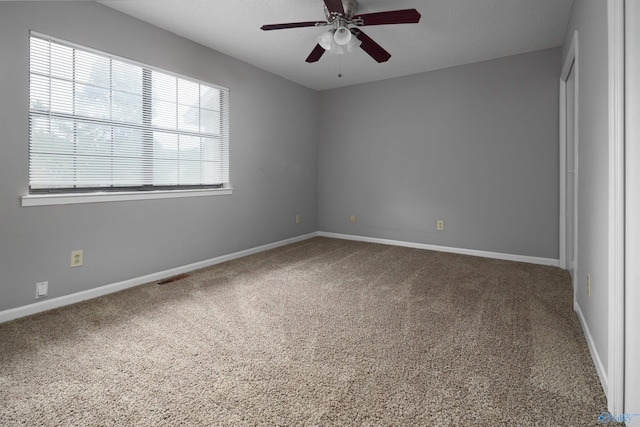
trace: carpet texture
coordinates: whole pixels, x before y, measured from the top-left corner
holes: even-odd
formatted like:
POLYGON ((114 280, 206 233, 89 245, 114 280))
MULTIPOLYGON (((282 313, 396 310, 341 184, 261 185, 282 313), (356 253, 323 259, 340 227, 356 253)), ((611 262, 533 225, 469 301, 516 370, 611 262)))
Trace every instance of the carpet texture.
POLYGON ((391 246, 325 238, 315 238, 190 273, 189 277, 162 285, 151 283, 96 299, 0 324, 0 426, 75 425, 151 425, 408 425, 441 426, 599 426, 598 415, 606 409, 606 402, 573 306, 569 274, 557 268, 391 246))

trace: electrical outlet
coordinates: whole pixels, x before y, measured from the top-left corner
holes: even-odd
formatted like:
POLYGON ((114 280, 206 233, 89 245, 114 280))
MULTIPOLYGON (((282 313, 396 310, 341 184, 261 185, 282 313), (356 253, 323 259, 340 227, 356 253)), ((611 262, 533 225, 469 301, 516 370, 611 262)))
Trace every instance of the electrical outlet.
POLYGON ((83 265, 83 250, 76 250, 71 252, 71 261, 70 265, 73 269, 73 267, 78 267, 83 265))
POLYGON ((38 282, 36 285, 36 298, 39 298, 46 297, 48 293, 48 281, 43 281, 45 282, 38 282))
POLYGON ((443 231, 444 229, 444 220, 437 220, 437 230, 439 231, 443 231))
POLYGON ((356 219, 355 220, 355 215, 351 214, 350 217, 350 221, 352 224, 355 223, 356 219))
POLYGON ((587 296, 591 297, 590 296, 591 290, 591 283, 590 274, 587 274, 587 296))
POLYGON ((299 214, 298 213, 295 217, 295 222, 296 224, 300 224, 301 222, 301 215, 299 214))

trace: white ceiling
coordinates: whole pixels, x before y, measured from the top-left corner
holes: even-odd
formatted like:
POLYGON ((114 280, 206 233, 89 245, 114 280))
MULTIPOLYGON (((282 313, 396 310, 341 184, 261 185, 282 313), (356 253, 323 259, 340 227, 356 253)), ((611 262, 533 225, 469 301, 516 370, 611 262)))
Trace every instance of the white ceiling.
POLYGON ((424 72, 558 46, 562 44, 573 0, 359 0, 359 13, 367 13, 410 8, 416 9, 423 15, 419 23, 363 27, 364 32, 393 55, 388 62, 379 64, 360 49, 345 55, 324 54, 318 62, 309 64, 304 61, 317 43, 316 38, 327 28, 315 27, 265 31, 259 29, 264 24, 305 21, 325 20, 323 0, 103 0, 105 5, 315 90, 322 90, 424 72))

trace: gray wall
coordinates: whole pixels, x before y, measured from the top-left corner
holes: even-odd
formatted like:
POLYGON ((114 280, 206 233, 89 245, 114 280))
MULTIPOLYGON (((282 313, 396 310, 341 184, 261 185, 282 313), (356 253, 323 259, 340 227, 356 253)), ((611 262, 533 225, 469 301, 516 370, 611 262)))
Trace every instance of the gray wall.
POLYGON ((559 242, 558 115, 558 83, 562 52, 557 48, 437 71, 323 92, 320 97, 323 128, 319 148, 319 228, 323 231, 510 254, 557 259, 559 242), (445 231, 436 231, 437 219, 445 220, 445 231), (356 224, 349 224, 349 214, 356 214, 356 224))
POLYGON ((92 2, 0 2, 0 311, 35 303, 35 282, 49 280, 49 299, 270 243, 317 230, 317 93, 92 2), (225 196, 21 208, 20 197, 28 192, 28 38, 30 29, 230 88, 231 185, 235 188, 233 195, 225 196), (84 249, 84 267, 69 268, 70 250, 84 249), (295 214, 302 214, 302 224, 295 225, 295 214))
POLYGON ((597 354, 606 370, 608 365, 608 211, 608 128, 608 57, 607 2, 599 0, 581 0, 574 3, 563 47, 563 58, 566 57, 574 32, 578 31, 578 121, 577 192, 578 205, 577 220, 577 258, 576 281, 577 285, 576 300, 594 342, 597 354), (591 297, 587 296, 586 289, 587 273, 591 278, 591 297))

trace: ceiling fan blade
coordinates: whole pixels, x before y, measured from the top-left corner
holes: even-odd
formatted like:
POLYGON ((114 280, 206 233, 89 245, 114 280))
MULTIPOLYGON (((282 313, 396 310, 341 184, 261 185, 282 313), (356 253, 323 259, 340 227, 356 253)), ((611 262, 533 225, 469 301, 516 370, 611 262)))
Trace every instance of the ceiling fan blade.
POLYGON ((403 10, 399 10, 364 14, 356 15, 352 18, 355 24, 364 26, 377 25, 397 24, 414 23, 418 23, 422 15, 415 9, 405 9, 403 10), (362 24, 356 23, 361 20, 362 24))
POLYGON ((304 22, 285 23, 279 24, 274 24, 264 25, 260 28, 265 31, 283 29, 295 28, 308 27, 323 26, 329 24, 325 21, 306 21, 304 22))
POLYGON ((337 14, 344 15, 345 11, 344 10, 343 5, 341 0, 324 0, 324 2, 329 12, 333 14, 337 14))
POLYGON ((324 54, 325 50, 321 45, 317 44, 308 57, 307 56, 306 62, 309 63, 317 62, 322 56, 324 54))
POLYGON ((363 50, 379 63, 388 61, 391 56, 392 55, 383 48, 359 29, 351 29, 351 32, 362 42, 360 46, 363 50))

